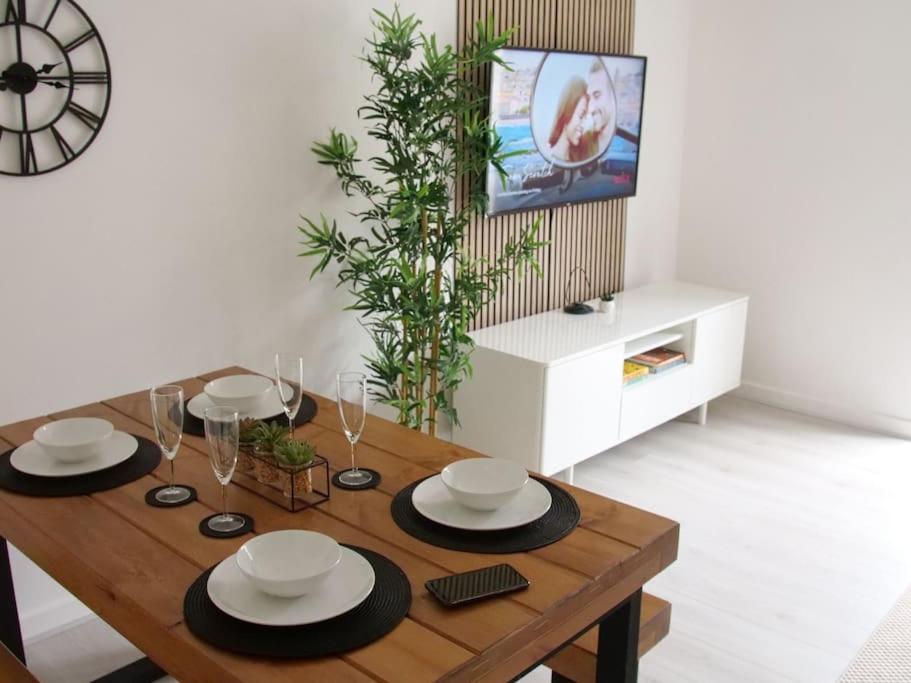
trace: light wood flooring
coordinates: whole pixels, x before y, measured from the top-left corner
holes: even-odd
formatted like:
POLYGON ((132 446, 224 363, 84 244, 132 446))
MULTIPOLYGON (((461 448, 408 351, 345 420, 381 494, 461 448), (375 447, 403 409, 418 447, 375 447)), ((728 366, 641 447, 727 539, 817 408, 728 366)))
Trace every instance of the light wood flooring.
MULTIPOLYGON (((576 467, 578 485, 676 519, 682 524, 679 560, 647 586, 647 590, 673 602, 672 633, 640 662, 640 681, 835 681, 911 581, 911 544, 906 526, 911 518, 911 442, 889 438, 733 398, 712 402, 708 424, 702 427, 682 421, 671 422, 576 467)), ((130 646, 96 619, 27 647, 33 673, 46 683, 87 681, 136 657, 130 646)), ((546 671, 530 673, 528 681, 550 680, 546 671)))

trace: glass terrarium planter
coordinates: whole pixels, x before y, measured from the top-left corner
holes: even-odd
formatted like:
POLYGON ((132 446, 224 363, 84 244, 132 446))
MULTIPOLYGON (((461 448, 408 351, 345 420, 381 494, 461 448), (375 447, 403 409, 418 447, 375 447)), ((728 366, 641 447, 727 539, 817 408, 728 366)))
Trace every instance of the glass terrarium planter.
POLYGON ((244 447, 239 453, 234 479, 237 484, 268 499, 272 502, 292 512, 296 512, 321 503, 330 498, 330 478, 328 462, 317 454, 309 464, 294 467, 288 466, 280 462, 270 453, 244 447))

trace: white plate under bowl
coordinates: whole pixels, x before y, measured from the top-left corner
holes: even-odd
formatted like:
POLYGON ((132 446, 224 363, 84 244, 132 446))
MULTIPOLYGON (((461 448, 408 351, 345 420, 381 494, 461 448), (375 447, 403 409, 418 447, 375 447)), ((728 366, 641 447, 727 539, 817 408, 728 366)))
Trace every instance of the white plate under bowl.
POLYGON ((73 463, 60 462, 51 456, 35 441, 26 442, 11 454, 11 464, 16 470, 31 475, 49 477, 61 477, 79 475, 107 469, 123 462, 133 455, 138 450, 138 441, 131 435, 121 431, 116 431, 101 445, 101 453, 87 460, 73 463))
POLYGON ((208 595, 217 608, 230 616, 246 622, 269 626, 294 626, 324 621, 354 609, 370 595, 375 583, 375 573, 369 562, 360 554, 342 546, 342 557, 336 568, 317 592, 296 598, 284 598, 274 597, 260 591, 244 576, 238 566, 234 554, 223 560, 210 574, 207 584, 208 595))
MULTIPOLYGON (((277 389, 274 385, 269 390, 261 405, 250 413, 239 412, 241 418, 264 419, 280 415, 284 420, 284 409, 277 389)), ((200 420, 204 419, 206 409, 215 405, 205 393, 199 393, 187 402, 187 409, 189 413, 200 420)), ((291 390, 289 386, 285 385, 289 394, 291 390)))
POLYGON ((442 481, 439 474, 422 481, 412 492, 412 503, 419 513, 430 520, 446 526, 465 530, 490 531, 514 528, 537 520, 551 508, 552 498, 548 489, 537 480, 530 478, 527 483, 515 497, 497 510, 489 511, 481 511, 468 508, 454 499, 442 481))

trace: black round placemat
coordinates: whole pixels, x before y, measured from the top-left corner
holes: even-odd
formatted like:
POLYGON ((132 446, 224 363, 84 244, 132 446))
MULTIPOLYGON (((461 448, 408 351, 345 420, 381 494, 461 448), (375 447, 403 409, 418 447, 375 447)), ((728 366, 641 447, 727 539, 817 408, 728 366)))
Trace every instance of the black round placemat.
POLYGON ((160 447, 149 440, 139 436, 133 435, 138 441, 137 451, 126 460, 112 467, 95 472, 64 477, 44 477, 20 472, 12 466, 10 457, 14 448, 0 455, 0 488, 25 495, 45 497, 58 497, 84 495, 115 488, 136 480, 152 472, 159 464, 161 457, 160 447))
POLYGON ((169 485, 158 486, 147 491, 145 498, 146 504, 153 507, 170 508, 180 507, 197 500, 197 492, 195 488, 191 486, 182 484, 175 484, 176 487, 187 489, 190 493, 189 497, 176 503, 171 503, 159 501, 155 496, 158 491, 169 488, 169 485))
POLYGON ((241 517, 244 521, 243 525, 237 529, 229 532, 221 532, 211 529, 208 525, 209 520, 222 514, 221 512, 205 517, 199 524, 199 529, 200 533, 208 537, 224 539, 236 537, 253 531, 254 522, 253 518, 246 514, 229 510, 229 514, 241 517))
MULTIPOLYGON (((295 427, 303 426, 314 418, 318 411, 318 407, 314 399, 308 395, 304 393, 298 413, 294 421, 295 427)), ((184 404, 185 411, 183 432, 189 435, 205 437, 204 420, 192 415, 186 407, 189 399, 184 404)), ((282 425, 287 424, 288 418, 283 412, 276 415, 262 419, 263 422, 279 421, 282 425)))
POLYGON ((350 470, 344 470, 337 472, 333 475, 331 480, 333 485, 341 489, 348 490, 363 490, 375 488, 381 483, 381 474, 375 470, 361 467, 359 470, 369 472, 373 475, 372 479, 366 483, 361 485, 353 485, 342 482, 339 478, 342 473, 350 470))
POLYGON ((436 523, 426 518, 417 511, 412 502, 412 492, 424 479, 414 482, 397 493, 391 504, 392 516, 397 525, 410 535, 432 545, 459 551, 494 554, 524 552, 554 543, 573 531, 580 521, 580 510, 574 498, 568 493, 549 481, 533 477, 548 489, 552 497, 552 504, 548 512, 540 518, 528 524, 511 529, 494 531, 473 531, 457 529, 436 523))
POLYGON ((289 658, 305 658, 327 656, 352 650, 367 645, 393 630, 407 616, 412 599, 409 581, 400 568, 386 557, 361 547, 346 545, 367 559, 374 570, 376 579, 374 589, 365 601, 350 611, 326 621, 301 626, 281 627, 255 625, 233 618, 220 611, 208 597, 207 582, 214 567, 203 573, 188 589, 184 602, 184 616, 187 627, 199 638, 217 647, 239 654, 289 658))

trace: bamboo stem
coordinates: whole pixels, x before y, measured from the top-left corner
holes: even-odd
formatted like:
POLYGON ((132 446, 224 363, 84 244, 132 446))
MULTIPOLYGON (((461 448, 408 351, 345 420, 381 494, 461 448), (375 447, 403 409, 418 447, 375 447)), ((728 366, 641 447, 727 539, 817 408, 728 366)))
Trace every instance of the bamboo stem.
MULTIPOLYGON (((443 265, 437 256, 434 265, 434 271, 433 292, 431 301, 434 318, 431 346, 429 412, 428 416, 429 422, 429 434, 435 437, 437 424, 437 411, 436 396, 438 389, 440 340, 441 324, 439 305, 443 265)), ((443 230, 443 213, 438 211, 436 229, 437 241, 441 241, 443 230)))
MULTIPOLYGON (((426 331, 422 328, 418 333, 420 341, 417 348, 418 378, 418 391, 417 424, 415 428, 419 431, 423 431, 425 394, 427 367, 425 363, 426 349, 426 331)), ((426 208, 422 208, 420 217, 421 227, 421 288, 425 287, 427 268, 429 233, 429 220, 426 208)), ((432 405, 427 416, 432 420, 432 405)))
POLYGON ((402 321, 402 345, 403 363, 401 375, 401 382, 400 397, 402 402, 400 406, 399 423, 406 426, 408 419, 408 413, 407 406, 409 395, 409 390, 407 378, 408 359, 409 355, 408 346, 408 325, 407 320, 403 316, 402 321))

